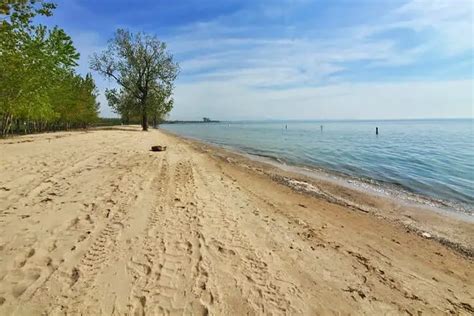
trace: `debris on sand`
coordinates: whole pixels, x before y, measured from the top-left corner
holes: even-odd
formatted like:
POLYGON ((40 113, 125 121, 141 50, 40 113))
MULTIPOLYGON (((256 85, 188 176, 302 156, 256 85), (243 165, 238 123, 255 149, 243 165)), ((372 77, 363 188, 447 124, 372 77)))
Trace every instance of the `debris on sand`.
POLYGON ((162 146, 158 145, 159 146, 153 146, 151 147, 151 151, 159 152, 164 151, 168 148, 166 146, 162 146))
POLYGON ((420 235, 423 237, 428 239, 432 238, 432 235, 430 233, 424 232, 420 235))

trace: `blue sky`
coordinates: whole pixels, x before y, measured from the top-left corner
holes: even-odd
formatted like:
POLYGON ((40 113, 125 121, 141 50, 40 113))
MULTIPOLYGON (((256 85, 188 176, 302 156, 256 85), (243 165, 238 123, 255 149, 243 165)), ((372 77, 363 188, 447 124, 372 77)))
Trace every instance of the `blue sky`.
MULTIPOLYGON (((171 119, 198 119, 205 116, 223 120, 234 119, 373 119, 451 117, 473 117, 473 0, 334 0, 222 1, 196 0, 186 1, 60 0, 55 14, 47 23, 62 26, 72 37, 81 55, 78 71, 84 73, 88 71, 88 56, 94 52, 102 50, 117 27, 154 33, 166 43, 181 67, 181 73, 176 83, 175 108, 171 114, 171 119)), ((101 91, 115 84, 94 75, 101 91)), ((101 94, 102 116, 113 116, 101 94)))

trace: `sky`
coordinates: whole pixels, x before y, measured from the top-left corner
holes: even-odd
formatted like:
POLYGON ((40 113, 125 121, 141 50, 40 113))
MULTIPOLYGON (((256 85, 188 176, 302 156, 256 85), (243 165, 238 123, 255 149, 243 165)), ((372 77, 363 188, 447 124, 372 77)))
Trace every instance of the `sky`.
MULTIPOLYGON (((175 103, 170 119, 190 120, 205 117, 222 120, 351 119, 453 118, 474 116, 473 94, 474 86, 473 0, 240 0, 173 0, 138 0, 134 1, 114 0, 57 0, 58 7, 53 17, 47 19, 47 24, 61 26, 71 35, 81 57, 77 71, 83 74, 89 72, 89 58, 92 53, 102 51, 117 28, 125 28, 131 31, 152 33, 168 44, 168 48, 180 65, 181 71, 176 83, 174 95, 175 103)), ((93 73, 100 92, 101 115, 105 117, 116 116, 108 106, 102 91, 117 85, 93 73)))

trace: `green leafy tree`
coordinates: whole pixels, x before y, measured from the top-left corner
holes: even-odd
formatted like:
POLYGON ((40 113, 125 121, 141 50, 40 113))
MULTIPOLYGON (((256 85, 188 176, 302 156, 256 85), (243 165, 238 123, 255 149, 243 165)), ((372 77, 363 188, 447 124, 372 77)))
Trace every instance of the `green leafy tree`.
MULTIPOLYGON (((1 135, 5 136, 11 129, 12 125, 16 120, 17 132, 23 125, 24 132, 41 131, 52 125, 68 127, 68 123, 61 121, 69 111, 69 117, 77 116, 84 112, 86 108, 96 107, 96 93, 90 88, 88 98, 94 98, 93 102, 83 97, 80 112, 67 107, 73 103, 68 100, 74 99, 77 101, 82 90, 75 90, 72 84, 80 82, 79 77, 73 73, 79 56, 70 37, 61 29, 57 27, 50 29, 41 24, 33 23, 34 18, 38 16, 51 16, 56 5, 48 1, 32 0, 8 1, 0 0, 0 117, 1 135)), ((92 78, 88 76, 87 81, 89 86, 92 78)), ((69 120, 76 122, 77 118, 69 120)))
POLYGON ((148 109, 153 122, 153 126, 156 128, 157 126, 165 117, 172 109, 174 104, 174 100, 172 97, 172 90, 164 88, 153 90, 155 91, 159 91, 159 93, 152 93, 152 94, 149 100, 149 107, 148 109))
POLYGON ((152 108, 158 109, 158 103, 163 94, 172 92, 174 83, 179 71, 179 65, 173 61, 173 56, 166 50, 166 44, 154 36, 142 33, 133 34, 126 30, 119 29, 109 44, 107 49, 99 54, 94 54, 90 63, 91 69, 108 78, 115 80, 120 85, 121 91, 109 90, 106 95, 113 108, 121 114, 126 115, 140 113, 142 127, 144 131, 148 130, 149 115, 158 111, 153 112, 152 108))
MULTIPOLYGON (((107 89, 105 94, 109 104, 116 113, 121 115, 122 121, 123 123, 128 124, 132 121, 140 121, 142 112, 140 100, 135 97, 123 89, 118 90, 116 89, 107 89)), ((156 89, 151 89, 147 101, 146 107, 147 115, 151 120, 154 127, 156 127, 173 108, 174 101, 172 97, 172 89, 160 88, 154 88, 156 89)))

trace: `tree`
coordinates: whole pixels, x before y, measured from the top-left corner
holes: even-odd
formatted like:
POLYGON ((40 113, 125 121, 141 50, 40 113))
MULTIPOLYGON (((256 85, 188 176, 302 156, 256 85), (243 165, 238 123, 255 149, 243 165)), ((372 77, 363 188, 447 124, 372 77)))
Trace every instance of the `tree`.
POLYGON ((107 100, 109 105, 113 110, 116 113, 120 115, 123 123, 126 124, 130 124, 131 119, 137 115, 137 109, 139 108, 137 99, 132 95, 131 95, 122 89, 118 91, 117 89, 106 89, 105 94, 107 100))
MULTIPOLYGON (((139 121, 142 114, 139 100, 125 90, 123 89, 118 90, 116 89, 106 89, 105 94, 109 104, 115 113, 120 114, 123 123, 128 124, 133 121, 139 121)), ((153 127, 156 127, 161 120, 172 110, 174 102, 171 89, 158 88, 154 89, 151 89, 148 98, 146 106, 147 117, 151 118, 153 127)))
POLYGON ((115 80, 120 85, 121 91, 109 90, 106 95, 114 108, 120 112, 140 112, 142 129, 148 131, 148 119, 151 109, 159 106, 157 102, 168 90, 170 97, 174 83, 179 71, 179 65, 173 61, 173 56, 167 51, 165 43, 160 41, 156 36, 141 33, 133 34, 126 30, 118 29, 109 44, 108 48, 99 54, 93 54, 90 64, 91 69, 108 78, 115 80))
POLYGON ((158 123, 162 121, 167 114, 172 110, 174 103, 172 96, 172 90, 168 89, 157 89, 161 93, 153 93, 149 103, 149 113, 152 118, 153 122, 153 127, 157 127, 158 123))
POLYGON ((0 118, 1 136, 5 136, 12 130, 12 126, 15 121, 18 133, 22 125, 25 132, 45 130, 48 124, 58 126, 69 127, 71 122, 84 122, 78 119, 82 114, 89 120, 97 119, 97 115, 95 86, 91 77, 84 79, 74 73, 79 55, 73 45, 71 38, 59 27, 49 29, 45 26, 34 22, 35 17, 40 16, 50 17, 57 6, 49 1, 35 0, 26 0, 10 1, 0 0, 0 70, 0 118), (88 95, 81 98, 81 93, 88 95), (64 122, 65 116, 70 121, 64 122), (75 89, 82 85, 82 89, 75 89))

